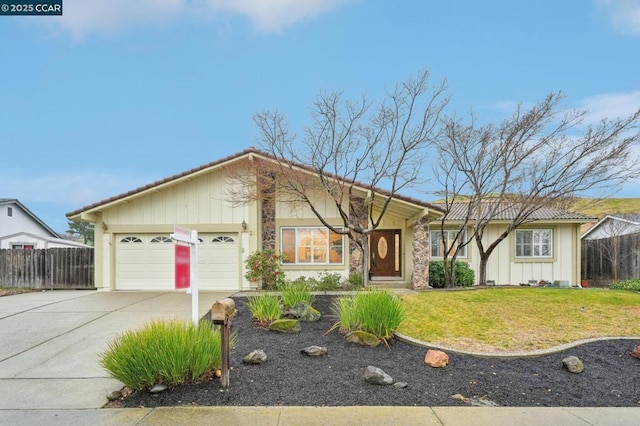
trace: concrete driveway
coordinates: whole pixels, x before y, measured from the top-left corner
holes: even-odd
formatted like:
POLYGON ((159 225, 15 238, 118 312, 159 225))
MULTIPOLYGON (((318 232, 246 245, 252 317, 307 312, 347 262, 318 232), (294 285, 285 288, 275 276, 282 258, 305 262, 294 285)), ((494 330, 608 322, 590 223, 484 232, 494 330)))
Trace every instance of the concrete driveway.
MULTIPOLYGON (((179 318, 191 320, 191 296, 183 292, 107 292, 85 291, 46 291, 0 297, 0 410, 59 409, 86 409, 99 408, 105 404, 108 393, 123 386, 120 382, 109 377, 106 371, 98 364, 98 354, 106 348, 107 342, 126 330, 138 328, 150 320, 179 318)), ((204 315, 215 301, 229 296, 233 292, 199 292, 199 316, 204 315)))

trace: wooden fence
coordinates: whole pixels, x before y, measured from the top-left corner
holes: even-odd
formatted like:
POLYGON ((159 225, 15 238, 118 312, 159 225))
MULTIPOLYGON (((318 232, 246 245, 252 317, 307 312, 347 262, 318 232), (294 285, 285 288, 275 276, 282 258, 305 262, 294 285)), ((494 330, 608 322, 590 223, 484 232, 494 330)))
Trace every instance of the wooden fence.
POLYGON ((49 249, 26 250, 8 249, 0 249, 0 287, 15 287, 39 289, 94 289, 94 248, 53 248, 49 249))
POLYGON ((582 240, 582 244, 581 275, 583 280, 588 280, 608 285, 616 279, 621 280, 636 279, 640 278, 640 233, 635 233, 594 240, 582 240))

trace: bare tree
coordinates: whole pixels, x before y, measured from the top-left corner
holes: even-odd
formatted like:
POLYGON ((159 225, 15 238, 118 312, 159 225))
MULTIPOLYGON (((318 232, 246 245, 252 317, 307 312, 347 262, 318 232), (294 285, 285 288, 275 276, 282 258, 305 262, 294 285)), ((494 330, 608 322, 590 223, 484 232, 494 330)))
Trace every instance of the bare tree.
POLYGON ((544 100, 527 111, 518 105, 512 116, 498 125, 478 125, 472 117, 469 123, 455 117, 446 120, 445 135, 438 143, 439 164, 447 164, 449 168, 440 167, 439 180, 445 184, 446 199, 450 199, 464 195, 467 201, 465 226, 470 225, 472 231, 466 237, 467 241, 475 240, 480 259, 479 283, 486 284, 487 261, 499 243, 520 225, 535 220, 537 211, 544 208, 568 209, 576 197, 588 191, 605 190, 611 194, 625 182, 640 175, 640 165, 632 152, 640 139, 640 110, 629 117, 607 120, 581 128, 586 111, 573 110, 566 112, 561 109, 562 93, 548 95, 544 100), (483 240, 488 223, 499 218, 508 218, 509 222, 504 230, 492 241, 483 240))
MULTIPOLYGON (((299 139, 290 132, 286 117, 277 110, 258 113, 253 118, 261 136, 261 146, 275 161, 263 175, 267 177, 262 185, 275 185, 272 194, 277 194, 279 200, 287 200, 308 207, 323 225, 335 233, 346 235, 362 252, 361 268, 365 284, 369 281, 368 237, 379 225, 395 195, 421 182, 421 173, 430 146, 441 135, 440 118, 447 101, 444 83, 430 87, 428 71, 424 71, 415 77, 396 85, 375 107, 363 96, 356 101, 345 100, 342 93, 320 93, 311 110, 311 122, 299 139), (341 219, 341 225, 337 226, 325 217, 321 208, 314 204, 320 194, 332 201, 341 219), (359 218, 353 221, 354 214, 359 218)), ((248 192, 260 196, 260 191, 253 190, 248 192)))

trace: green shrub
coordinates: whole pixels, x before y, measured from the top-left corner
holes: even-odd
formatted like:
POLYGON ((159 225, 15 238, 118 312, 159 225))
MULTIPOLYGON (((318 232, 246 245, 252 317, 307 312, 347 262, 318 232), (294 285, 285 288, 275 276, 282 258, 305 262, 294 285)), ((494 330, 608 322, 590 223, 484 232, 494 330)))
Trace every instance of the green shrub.
POLYGON ((314 289, 318 291, 330 291, 335 290, 339 288, 342 280, 342 276, 338 273, 333 273, 323 272, 315 282, 314 289))
POLYGON ((615 290, 640 291, 640 279, 633 279, 629 280, 621 281, 614 283, 610 284, 610 289, 615 290))
POLYGON ((284 273, 281 267, 283 257, 272 250, 264 250, 262 251, 257 251, 250 255, 245 262, 247 270, 245 277, 250 281, 254 283, 261 283, 263 289, 274 289, 283 284, 285 278, 284 273))
POLYGON ((473 286, 475 278, 475 274, 467 262, 460 262, 456 261, 455 266, 456 286, 467 287, 473 286))
POLYGON ((282 302, 286 308, 290 308, 301 302, 312 305, 314 297, 311 293, 311 285, 307 283, 307 279, 305 277, 301 277, 293 281, 287 282, 279 287, 281 292, 282 302))
MULTIPOLYGON (((99 355, 99 362, 108 371, 112 377, 120 381, 130 388, 136 390, 148 389, 158 383, 163 383, 171 386, 199 380, 221 366, 221 341, 219 329, 213 329, 209 323, 203 322, 197 325, 177 320, 170 321, 154 321, 137 330, 126 332, 107 344, 107 349, 99 355)), ((235 346, 237 339, 234 333, 230 340, 230 349, 235 346)))
POLYGON ((352 296, 339 298, 334 301, 333 309, 339 320, 330 330, 338 328, 343 332, 361 330, 372 334, 386 342, 399 327, 405 318, 405 313, 400 300, 397 296, 386 290, 370 290, 359 292, 352 296))
MULTIPOLYGON (((465 287, 474 285, 475 276, 474 272, 466 262, 456 261, 454 269, 456 280, 456 286, 460 286, 465 287)), ((429 261, 429 284, 435 288, 442 288, 446 286, 444 270, 444 261, 429 261)))
POLYGON ((280 299, 278 296, 266 294, 261 295, 247 296, 247 305, 255 321, 263 325, 267 325, 275 320, 280 318, 283 312, 283 310, 280 299))
POLYGON ((362 289, 364 286, 364 281, 363 276, 361 272, 351 272, 349 276, 349 282, 354 289, 362 289))

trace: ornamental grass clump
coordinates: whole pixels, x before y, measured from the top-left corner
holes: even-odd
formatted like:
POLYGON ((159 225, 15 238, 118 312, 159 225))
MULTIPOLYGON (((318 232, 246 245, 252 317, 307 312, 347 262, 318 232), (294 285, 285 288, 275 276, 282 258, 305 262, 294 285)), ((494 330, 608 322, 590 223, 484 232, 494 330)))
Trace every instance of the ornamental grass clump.
POLYGON ((339 317, 339 321, 334 325, 330 331, 338 328, 341 332, 345 333, 357 330, 361 330, 374 335, 384 342, 388 341, 406 318, 405 312, 400 300, 397 296, 386 290, 369 290, 356 293, 349 297, 342 297, 335 300, 333 308, 335 314, 339 317))
POLYGON ((302 302, 311 306, 314 300, 315 296, 311 294, 311 286, 304 277, 302 277, 294 281, 287 282, 280 287, 282 302, 286 308, 292 308, 298 303, 302 302))
MULTIPOLYGON (((128 331, 108 343, 106 350, 99 355, 99 362, 112 376, 134 390, 148 389, 159 383, 173 386, 196 381, 208 376, 221 366, 221 341, 219 329, 212 328, 210 324, 205 322, 196 325, 178 320, 152 321, 139 330, 128 331)), ((234 348, 238 337, 234 333, 230 340, 230 349, 234 348)))
POLYGON ((262 295, 248 296, 246 302, 254 320, 260 324, 266 326, 281 317, 283 313, 283 309, 280 298, 278 296, 266 294, 262 294, 262 295))

